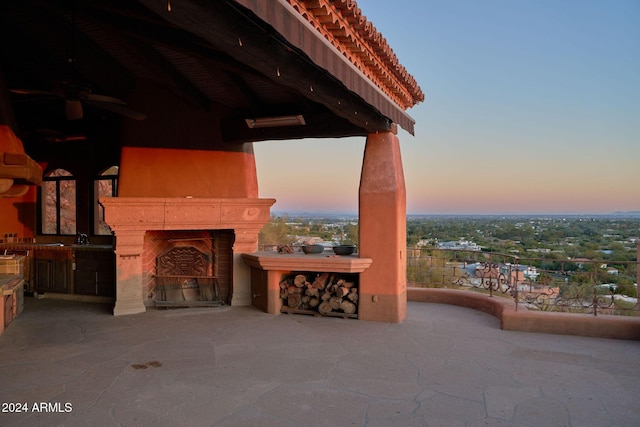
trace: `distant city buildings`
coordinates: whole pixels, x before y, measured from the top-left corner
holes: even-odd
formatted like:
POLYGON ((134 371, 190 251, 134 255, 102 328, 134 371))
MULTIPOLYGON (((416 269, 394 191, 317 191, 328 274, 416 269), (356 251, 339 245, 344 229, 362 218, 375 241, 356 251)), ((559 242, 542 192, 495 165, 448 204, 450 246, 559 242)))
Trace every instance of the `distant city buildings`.
POLYGON ((605 269, 607 274, 614 275, 616 276, 619 275, 619 271, 617 268, 611 267, 606 267, 605 269))
POLYGON ((463 239, 456 241, 452 241, 438 242, 437 245, 438 249, 458 250, 481 251, 482 247, 473 242, 463 239))

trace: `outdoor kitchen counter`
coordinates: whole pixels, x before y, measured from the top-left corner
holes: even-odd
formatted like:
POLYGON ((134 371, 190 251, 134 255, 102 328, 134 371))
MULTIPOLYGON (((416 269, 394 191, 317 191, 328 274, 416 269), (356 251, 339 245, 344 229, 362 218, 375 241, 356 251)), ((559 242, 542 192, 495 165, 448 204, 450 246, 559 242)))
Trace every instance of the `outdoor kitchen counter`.
POLYGON ((275 252, 242 253, 243 261, 251 267, 251 296, 252 304, 268 313, 275 314, 280 313, 282 306, 279 285, 283 275, 293 272, 361 273, 367 269, 374 260, 367 258, 361 258, 355 255, 340 256, 328 253, 314 254, 305 254, 301 252, 290 254, 279 254, 275 252))
POLYGON ((24 266, 22 272, 25 282, 24 287, 26 292, 55 295, 63 294, 70 295, 77 294, 112 298, 115 293, 115 284, 110 282, 115 281, 115 267, 113 246, 108 244, 92 244, 82 245, 76 244, 19 242, 0 244, 0 254, 9 253, 24 253, 24 266), (97 287, 95 281, 100 281, 97 287), (96 276, 98 271, 100 275, 96 276))
POLYGON ((67 250, 113 250, 113 246, 106 244, 89 244, 85 245, 73 244, 51 243, 4 243, 0 245, 0 252, 3 252, 5 249, 9 251, 18 250, 58 250, 62 251, 67 250))
POLYGON ((0 273, 0 333, 1 335, 5 328, 12 322, 14 318, 21 314, 23 307, 23 291, 24 279, 18 274, 10 274, 0 273))
POLYGON ((10 274, 0 273, 0 294, 7 292, 13 292, 16 288, 20 286, 23 279, 19 274, 10 274))

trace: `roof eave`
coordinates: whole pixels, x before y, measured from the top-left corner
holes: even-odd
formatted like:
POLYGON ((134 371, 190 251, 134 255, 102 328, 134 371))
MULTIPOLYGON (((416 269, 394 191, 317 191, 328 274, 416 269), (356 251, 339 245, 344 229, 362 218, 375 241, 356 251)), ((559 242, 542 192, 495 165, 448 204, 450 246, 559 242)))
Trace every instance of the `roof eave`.
POLYGON ((403 109, 395 103, 385 94, 303 18, 293 7, 283 0, 234 0, 239 4, 248 9, 266 23, 273 27, 284 40, 299 51, 303 53, 318 67, 342 83, 346 89, 355 94, 380 113, 414 136, 415 121, 403 109))

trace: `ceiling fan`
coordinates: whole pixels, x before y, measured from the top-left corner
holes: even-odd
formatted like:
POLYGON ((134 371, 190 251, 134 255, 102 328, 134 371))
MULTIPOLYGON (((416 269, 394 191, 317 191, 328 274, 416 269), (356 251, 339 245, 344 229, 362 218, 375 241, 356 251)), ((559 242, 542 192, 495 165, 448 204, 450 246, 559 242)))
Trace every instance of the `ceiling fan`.
POLYGON ((90 85, 76 81, 70 80, 63 80, 54 86, 54 88, 50 91, 26 89, 9 89, 10 92, 21 95, 58 98, 64 99, 65 105, 65 112, 67 120, 79 120, 83 118, 84 114, 83 104, 113 112, 134 120, 144 120, 146 115, 128 108, 125 102, 117 98, 93 93, 90 85))
POLYGON ((59 131, 51 129, 42 128, 31 131, 24 133, 25 138, 29 138, 33 137, 38 138, 50 143, 75 142, 84 141, 88 140, 86 136, 82 134, 74 134, 68 135, 64 132, 59 131))
MULTIPOLYGON (((24 89, 9 89, 10 92, 21 95, 32 95, 40 97, 45 97, 62 98, 65 103, 65 115, 68 120, 79 120, 83 118, 84 114, 84 110, 83 105, 95 107, 115 113, 134 120, 144 120, 147 115, 127 108, 126 103, 120 99, 110 96, 97 94, 93 93, 91 85, 74 79, 67 79, 58 82, 51 91, 24 89)), ((68 72, 73 75, 75 66, 77 61, 76 54, 76 2, 73 0, 71 10, 70 34, 71 50, 70 55, 67 61, 69 68, 68 72)))

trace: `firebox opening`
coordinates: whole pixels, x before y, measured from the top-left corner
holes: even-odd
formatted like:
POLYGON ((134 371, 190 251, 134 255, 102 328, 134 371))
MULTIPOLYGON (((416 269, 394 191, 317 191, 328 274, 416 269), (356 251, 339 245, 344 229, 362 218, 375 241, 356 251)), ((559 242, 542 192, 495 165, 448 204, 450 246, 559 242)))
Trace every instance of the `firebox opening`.
POLYGON ((233 230, 187 230, 179 231, 148 231, 146 237, 147 242, 148 280, 146 305, 160 307, 185 307, 218 306, 230 303, 232 278, 232 262, 233 230))

